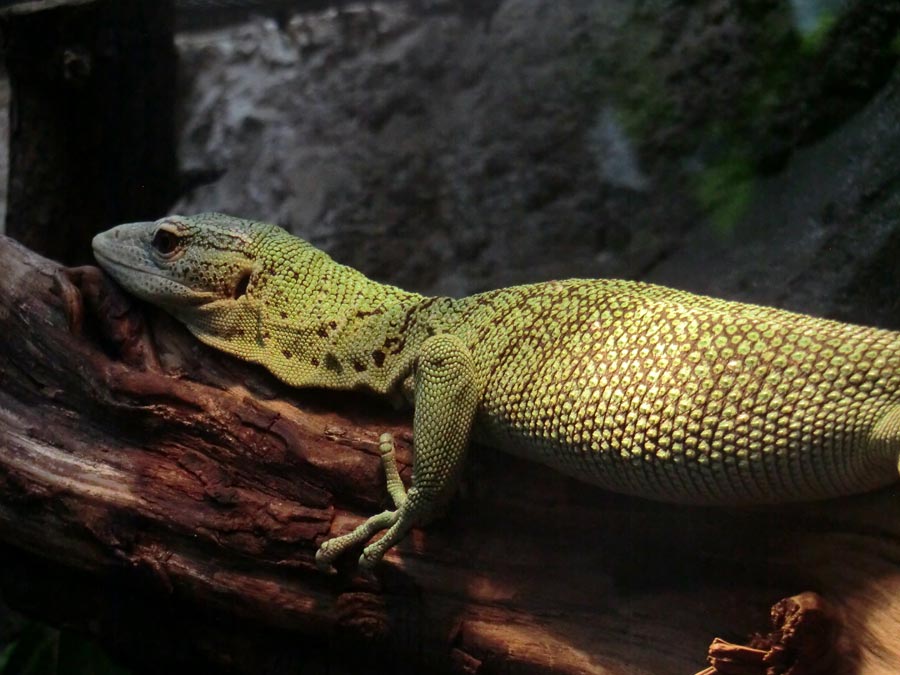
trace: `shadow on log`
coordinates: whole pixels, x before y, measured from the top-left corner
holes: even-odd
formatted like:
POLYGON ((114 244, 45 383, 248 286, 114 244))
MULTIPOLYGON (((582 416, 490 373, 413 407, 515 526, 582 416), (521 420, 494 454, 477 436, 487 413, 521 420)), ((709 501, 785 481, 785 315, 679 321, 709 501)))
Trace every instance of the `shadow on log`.
POLYGON ((832 646, 841 664, 834 673, 896 674, 900 658, 900 489, 815 504, 747 510, 676 507, 613 495, 487 449, 472 449, 462 492, 443 519, 410 536, 387 556, 373 581, 354 576, 355 560, 346 560, 335 577, 316 572, 312 556, 321 540, 347 530, 388 503, 377 450, 378 434, 389 429, 400 439, 399 458, 407 479, 411 457, 408 417, 360 395, 291 390, 261 370, 205 349, 166 316, 129 303, 95 268, 64 269, 0 237, 0 530, 3 595, 14 606, 93 633, 137 671, 157 672, 176 663, 205 664, 222 672, 371 672, 380 667, 399 672, 514 673, 693 673, 703 668, 711 639, 739 642, 766 626, 769 605, 806 589, 820 593, 842 616, 843 634, 832 646))

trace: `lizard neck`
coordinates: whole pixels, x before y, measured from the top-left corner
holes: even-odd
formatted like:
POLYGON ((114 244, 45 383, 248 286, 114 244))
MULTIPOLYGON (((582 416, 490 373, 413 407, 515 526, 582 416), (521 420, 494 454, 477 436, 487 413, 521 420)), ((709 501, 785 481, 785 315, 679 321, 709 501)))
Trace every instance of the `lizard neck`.
POLYGON ((239 357, 259 363, 291 386, 368 390, 383 394, 399 392, 399 387, 411 371, 419 344, 445 325, 435 307, 450 309, 454 302, 448 298, 431 298, 373 281, 352 268, 336 263, 326 254, 295 238, 286 238, 283 245, 259 252, 252 280, 245 295, 237 300, 217 301, 193 310, 190 317, 180 317, 201 341, 239 357))

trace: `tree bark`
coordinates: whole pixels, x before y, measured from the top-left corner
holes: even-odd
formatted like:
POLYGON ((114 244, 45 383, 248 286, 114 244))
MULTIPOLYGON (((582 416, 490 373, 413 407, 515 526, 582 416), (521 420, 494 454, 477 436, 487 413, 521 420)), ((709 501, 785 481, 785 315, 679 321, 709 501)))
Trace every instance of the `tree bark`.
MULTIPOLYGON (((178 662, 242 673, 357 672, 552 673, 693 673, 703 668, 711 639, 722 664, 751 631, 765 629, 768 607, 781 598, 811 589, 824 597, 841 616, 842 637, 826 636, 843 673, 895 674, 900 648, 900 500, 897 487, 861 497, 786 507, 737 510, 677 507, 617 496, 484 448, 472 448, 462 493, 441 520, 406 537, 368 580, 354 575, 355 559, 341 560, 338 575, 323 575, 312 564, 316 547, 324 538, 342 533, 388 504, 377 448, 378 435, 388 429, 400 440, 399 459, 408 479, 411 456, 408 416, 360 395, 291 390, 260 369, 205 349, 165 315, 131 303, 94 268, 63 269, 3 237, 0 247, 0 453, 0 576, 4 597, 14 605, 93 633, 138 672, 160 672, 178 662)), ((817 603, 794 604, 814 616, 817 603)), ((760 649, 740 652, 755 659, 760 649)))
POLYGON ((174 13, 173 0, 101 0, 91 3, 3 16, 2 29, 11 90, 9 190, 6 233, 43 254, 71 264, 90 261, 92 235, 117 223, 160 218, 177 198, 177 171, 175 129, 175 49, 173 39, 174 13))

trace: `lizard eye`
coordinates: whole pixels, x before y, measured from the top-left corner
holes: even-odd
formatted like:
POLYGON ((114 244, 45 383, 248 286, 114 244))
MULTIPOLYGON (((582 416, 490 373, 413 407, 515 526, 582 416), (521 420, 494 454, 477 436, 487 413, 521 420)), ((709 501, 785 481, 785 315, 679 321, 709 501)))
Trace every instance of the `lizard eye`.
POLYGON ((162 255, 168 255, 173 253, 179 246, 179 238, 177 234, 167 229, 161 228, 156 231, 150 244, 162 255))

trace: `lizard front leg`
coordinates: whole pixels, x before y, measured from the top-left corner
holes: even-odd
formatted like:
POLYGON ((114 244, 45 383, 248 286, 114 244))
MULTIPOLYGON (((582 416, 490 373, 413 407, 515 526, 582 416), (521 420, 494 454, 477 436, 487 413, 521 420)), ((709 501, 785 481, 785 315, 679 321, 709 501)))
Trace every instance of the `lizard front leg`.
POLYGON ((329 569, 333 561, 345 551, 360 542, 367 541, 378 531, 387 530, 383 536, 366 547, 358 562, 363 570, 371 569, 413 526, 426 522, 436 508, 453 494, 463 463, 477 406, 478 386, 471 354, 459 338, 449 334, 439 334, 429 338, 422 344, 416 361, 414 375, 414 461, 412 486, 405 494, 393 458, 393 441, 383 435, 380 446, 389 490, 396 508, 374 516, 348 534, 323 543, 315 556, 319 568, 329 569))

